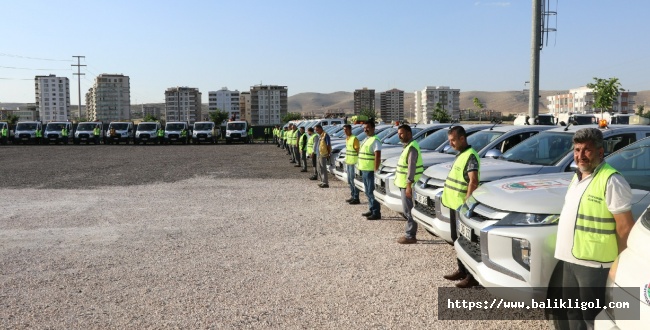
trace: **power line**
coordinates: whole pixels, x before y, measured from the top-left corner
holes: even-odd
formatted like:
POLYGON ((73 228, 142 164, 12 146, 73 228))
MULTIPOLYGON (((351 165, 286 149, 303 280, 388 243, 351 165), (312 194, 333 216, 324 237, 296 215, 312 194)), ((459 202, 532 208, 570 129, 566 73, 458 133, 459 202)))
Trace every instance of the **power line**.
POLYGON ((31 57, 19 55, 10 54, 4 53, 0 53, 0 57, 1 56, 26 59, 35 60, 54 61, 65 61, 69 62, 73 60, 61 59, 55 59, 41 58, 31 57))
POLYGON ((70 69, 60 69, 42 68, 26 68, 16 67, 0 66, 0 68, 10 69, 25 70, 29 70, 48 71, 66 71, 70 69))

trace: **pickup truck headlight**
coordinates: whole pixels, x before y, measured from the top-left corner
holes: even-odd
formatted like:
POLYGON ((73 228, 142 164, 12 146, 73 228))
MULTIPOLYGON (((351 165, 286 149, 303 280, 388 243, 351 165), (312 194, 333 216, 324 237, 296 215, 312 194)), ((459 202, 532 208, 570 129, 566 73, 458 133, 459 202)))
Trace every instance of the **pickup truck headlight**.
POLYGON ((523 267, 529 271, 530 271, 530 266, 531 248, 530 243, 527 239, 519 238, 512 238, 512 253, 513 259, 523 267))
POLYGON ((547 215, 549 214, 542 214, 520 213, 510 213, 502 219, 497 222, 494 226, 510 226, 543 225, 556 225, 559 220, 559 215, 555 214, 547 215))

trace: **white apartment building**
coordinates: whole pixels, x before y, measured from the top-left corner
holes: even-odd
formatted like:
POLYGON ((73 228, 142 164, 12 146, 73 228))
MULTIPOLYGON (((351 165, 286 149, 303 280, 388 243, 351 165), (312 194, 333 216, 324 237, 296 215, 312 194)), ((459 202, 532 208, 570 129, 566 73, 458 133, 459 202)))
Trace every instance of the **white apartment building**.
POLYGON ((428 123, 431 119, 431 115, 435 109, 437 103, 440 103, 441 107, 451 115, 460 111, 460 89, 452 89, 448 86, 428 86, 421 91, 415 91, 415 119, 416 123, 428 123))
POLYGON ((249 92, 241 92, 240 95, 240 120, 250 122, 251 116, 251 93, 249 92))
POLYGON ((131 120, 130 105, 130 78, 121 74, 101 74, 95 78, 94 84, 86 94, 87 119, 93 121, 97 120, 106 122, 117 121, 127 121, 131 120))
POLYGON ((228 112, 229 115, 228 118, 233 118, 236 120, 240 120, 241 116, 240 111, 240 94, 239 90, 231 91, 226 87, 224 87, 218 91, 210 91, 209 96, 208 111, 213 112, 219 110, 228 112))
POLYGON ((253 125, 266 125, 281 124, 281 118, 287 114, 288 106, 288 90, 287 86, 267 85, 256 85, 250 87, 251 101, 251 114, 250 123, 253 125))
POLYGON ((397 89, 392 89, 387 91, 380 93, 380 111, 381 119, 385 122, 402 122, 404 119, 404 91, 397 89))
MULTIPOLYGON (((547 97, 547 107, 552 114, 556 115, 563 113, 594 113, 594 96, 593 89, 584 86, 574 89, 570 89, 569 93, 550 96, 547 97)), ((636 92, 619 92, 617 97, 612 106, 612 111, 615 113, 634 113, 635 111, 634 107, 635 103, 634 98, 637 94, 636 92)), ((600 109, 596 109, 597 113, 600 109)))
POLYGON ((202 94, 200 93, 198 88, 182 87, 174 87, 166 89, 165 93, 165 117, 167 122, 176 121, 185 121, 192 124, 196 121, 204 120, 201 113, 202 94))
POLYGON ((367 110, 375 112, 375 90, 364 87, 365 88, 355 90, 353 96, 354 97, 353 102, 353 110, 355 115, 360 114, 362 110, 367 110))
POLYGON ((52 73, 48 76, 35 76, 35 98, 37 110, 40 115, 40 120, 45 122, 56 121, 65 121, 70 120, 70 100, 69 79, 66 77, 58 77, 52 73))

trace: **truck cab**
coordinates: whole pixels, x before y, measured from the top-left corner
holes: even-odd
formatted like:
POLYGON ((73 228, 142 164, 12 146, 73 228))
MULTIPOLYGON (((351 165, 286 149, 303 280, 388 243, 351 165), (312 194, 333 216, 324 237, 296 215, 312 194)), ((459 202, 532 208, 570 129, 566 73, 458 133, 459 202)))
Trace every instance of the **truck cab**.
POLYGON ((207 142, 212 144, 216 144, 219 137, 219 129, 217 129, 214 122, 205 121, 203 122, 196 122, 193 124, 192 137, 192 144, 198 144, 203 142, 207 142))
POLYGON ((134 127, 133 122, 111 122, 108 127, 106 134, 105 141, 108 144, 124 142, 128 144, 133 140, 134 136, 134 127))
POLYGON ((141 143, 145 144, 151 142, 154 144, 159 143, 158 138, 158 131, 161 127, 161 124, 158 122, 141 122, 137 125, 134 142, 136 145, 141 143))
POLYGON ((103 123, 98 121, 96 122, 82 122, 78 124, 76 129, 74 133, 74 138, 73 142, 78 145, 82 143, 88 144, 92 142, 95 144, 100 144, 100 142, 103 138, 104 134, 103 129, 103 123), (99 129, 99 135, 95 136, 95 129, 99 129))
POLYGON ((38 121, 19 121, 16 125, 14 136, 14 144, 18 144, 21 143, 25 144, 29 143, 38 144, 40 143, 42 137, 42 133, 43 129, 42 122, 38 121))
POLYGON ((233 142, 240 142, 249 143, 248 134, 247 134, 249 127, 248 123, 245 121, 231 121, 226 123, 226 135, 225 137, 227 145, 233 142))
POLYGON ((189 141, 189 126, 187 122, 169 122, 165 124, 164 140, 165 144, 180 142, 183 144, 187 144, 189 141))
POLYGON ((43 143, 46 144, 52 143, 56 144, 61 143, 68 144, 68 139, 72 134, 72 122, 49 122, 46 126, 44 131, 43 138, 43 143), (63 136, 63 129, 67 130, 67 136, 63 136))

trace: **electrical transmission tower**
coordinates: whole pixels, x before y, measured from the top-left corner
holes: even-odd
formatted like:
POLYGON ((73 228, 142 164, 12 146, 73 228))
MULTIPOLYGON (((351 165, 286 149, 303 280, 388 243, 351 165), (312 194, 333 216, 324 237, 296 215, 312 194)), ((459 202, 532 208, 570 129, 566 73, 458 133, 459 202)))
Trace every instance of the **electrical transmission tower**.
MULTIPOLYGON (((539 113, 539 81, 540 59, 540 52, 543 47, 548 45, 548 33, 558 31, 555 27, 551 27, 551 18, 555 18, 555 26, 557 25, 557 12, 550 9, 549 0, 532 0, 533 13, 532 18, 531 51, 530 85, 529 96, 529 114, 530 118, 535 118, 539 113)), ((557 8, 557 0, 556 1, 557 8)))
POLYGON ((73 75, 77 75, 78 77, 78 118, 82 118, 81 101, 81 92, 80 79, 81 75, 85 75, 85 73, 81 73, 80 71, 80 67, 82 66, 86 66, 87 65, 82 65, 80 64, 80 60, 81 58, 85 58, 85 56, 71 56, 77 58, 77 64, 71 64, 71 66, 76 66, 77 68, 77 73, 73 73, 73 75))

